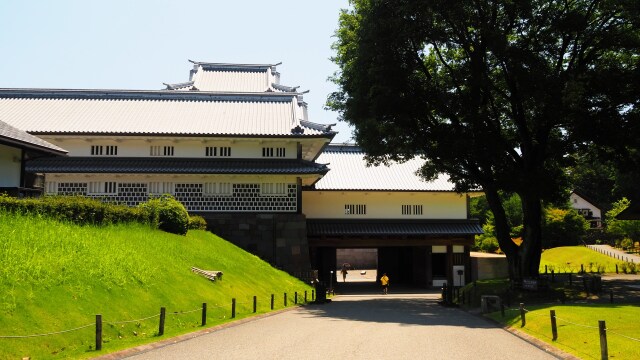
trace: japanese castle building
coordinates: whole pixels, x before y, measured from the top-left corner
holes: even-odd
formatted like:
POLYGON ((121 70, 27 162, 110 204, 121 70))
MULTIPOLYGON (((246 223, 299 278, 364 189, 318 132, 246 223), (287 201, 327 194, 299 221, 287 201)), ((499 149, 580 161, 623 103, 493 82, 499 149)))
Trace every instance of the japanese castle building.
POLYGON ((298 88, 281 85, 277 64, 232 64, 193 62, 188 82, 168 85, 162 90, 0 89, 0 121, 45 141, 53 148, 67 150, 68 156, 31 158, 24 163, 25 172, 44 175, 45 194, 80 194, 135 206, 152 196, 169 193, 184 204, 189 212, 206 217, 211 231, 291 273, 299 274, 318 268, 321 278, 327 279, 329 271, 336 269, 336 248, 378 248, 378 269, 394 274, 395 280, 425 286, 465 281, 452 274, 461 268, 469 280, 469 251, 475 234, 482 232, 477 223, 468 218, 467 197, 456 193, 445 175, 432 182, 421 181, 415 173, 420 165, 420 158, 388 167, 367 167, 361 150, 357 146, 329 145, 336 133, 329 125, 310 122, 306 104, 298 88))

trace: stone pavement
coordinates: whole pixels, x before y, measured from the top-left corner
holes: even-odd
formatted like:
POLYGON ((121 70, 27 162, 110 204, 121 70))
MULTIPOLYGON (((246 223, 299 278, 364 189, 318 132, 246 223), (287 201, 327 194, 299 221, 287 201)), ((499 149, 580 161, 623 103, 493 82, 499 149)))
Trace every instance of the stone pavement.
POLYGON ((360 294, 336 296, 331 304, 310 305, 229 327, 173 344, 169 340, 163 347, 135 355, 130 359, 468 359, 555 359, 554 355, 519 338, 486 320, 457 309, 440 307, 437 303, 439 296, 438 292, 380 295, 360 294))

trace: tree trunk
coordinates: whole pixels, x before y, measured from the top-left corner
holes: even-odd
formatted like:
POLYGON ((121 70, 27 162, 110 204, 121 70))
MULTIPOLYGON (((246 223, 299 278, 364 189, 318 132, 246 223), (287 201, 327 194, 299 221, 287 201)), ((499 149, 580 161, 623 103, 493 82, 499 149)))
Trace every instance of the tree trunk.
POLYGON ((523 278, 535 278, 539 276, 539 270, 542 248, 542 243, 541 239, 542 235, 542 208, 541 199, 537 196, 525 193, 520 195, 522 202, 524 231, 523 232, 523 242, 520 247, 519 256, 523 278))
POLYGON ((522 273, 520 267, 520 260, 518 256, 519 250, 518 246, 513 242, 510 236, 510 228, 499 193, 496 189, 489 187, 484 187, 483 189, 487 199, 488 204, 494 216, 494 223, 496 235, 500 248, 506 255, 508 263, 509 277, 511 281, 522 279, 522 273))

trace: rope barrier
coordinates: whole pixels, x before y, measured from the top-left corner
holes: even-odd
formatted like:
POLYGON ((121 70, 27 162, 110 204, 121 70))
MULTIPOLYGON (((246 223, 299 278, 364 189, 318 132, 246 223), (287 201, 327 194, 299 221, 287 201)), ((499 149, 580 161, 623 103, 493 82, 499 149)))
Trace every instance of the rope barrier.
POLYGON ((29 335, 17 336, 1 336, 0 334, 0 338, 29 338, 47 336, 59 334, 66 333, 86 328, 95 326, 94 322, 93 324, 90 324, 75 328, 71 329, 54 332, 38 334, 29 335))
POLYGON ((161 314, 156 314, 154 315, 140 319, 124 321, 116 322, 105 322, 105 324, 112 325, 116 325, 130 323, 139 322, 147 320, 155 317, 159 317, 160 315, 161 314))
POLYGON ((179 315, 191 313, 195 312, 202 311, 203 307, 192 310, 186 311, 178 311, 170 313, 172 315, 179 315))
POLYGON ((607 329, 606 329, 608 333, 611 333, 616 335, 621 336, 628 339, 633 341, 640 342, 640 339, 635 338, 625 335, 621 334, 611 330, 607 329))
POLYGON ((597 326, 592 326, 575 323, 561 318, 559 318, 556 316, 555 318, 564 322, 577 326, 588 328, 599 329, 597 326))
MULTIPOLYGON (((53 332, 27 335, 0 335, 0 339, 8 339, 31 338, 48 336, 67 333, 87 328, 96 326, 95 322, 86 325, 70 329, 53 332)), ((110 322, 105 322, 103 323, 112 326, 124 324, 140 322, 162 316, 159 314, 155 314, 144 318, 124 321, 110 322)), ((169 313, 171 315, 180 315, 202 311, 203 307, 186 311, 177 311, 169 313)), ((219 309, 225 309, 228 307, 224 305, 218 305, 208 306, 208 310, 219 309)), ((236 304, 242 304, 244 305, 249 304, 253 305, 253 300, 249 301, 241 302, 236 302, 236 304)), ((296 294, 287 294, 288 297, 291 297, 292 302, 296 294)))

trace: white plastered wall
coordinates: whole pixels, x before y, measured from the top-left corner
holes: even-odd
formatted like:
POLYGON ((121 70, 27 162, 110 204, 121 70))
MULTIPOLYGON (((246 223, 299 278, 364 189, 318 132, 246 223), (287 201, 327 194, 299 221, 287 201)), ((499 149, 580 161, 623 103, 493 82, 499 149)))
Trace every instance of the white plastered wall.
POLYGON ((211 139, 167 138, 155 137, 146 139, 138 138, 90 138, 84 139, 57 137, 42 137, 42 138, 66 149, 69 156, 91 156, 91 145, 118 146, 117 157, 150 157, 150 146, 174 146, 174 157, 199 158, 205 158, 205 147, 231 147, 231 156, 226 158, 262 158, 262 147, 282 147, 286 149, 284 158, 293 159, 297 156, 297 141, 246 139, 239 140, 229 139, 211 139))
POLYGON ((4 145, 0 145, 0 187, 18 187, 20 184, 21 156, 21 150, 16 148, 11 147, 4 145))
POLYGON ((302 191, 302 212, 310 219, 411 219, 467 219, 466 197, 457 193, 445 192, 376 192, 354 191, 302 191), (366 205, 366 215, 345 215, 345 204, 366 205), (422 205, 422 215, 402 215, 402 205, 422 205))
POLYGON ((570 200, 572 208, 579 210, 582 209, 588 209, 592 211, 593 215, 593 217, 598 218, 602 218, 600 209, 599 209, 585 199, 574 193, 573 192, 570 196, 570 200))

